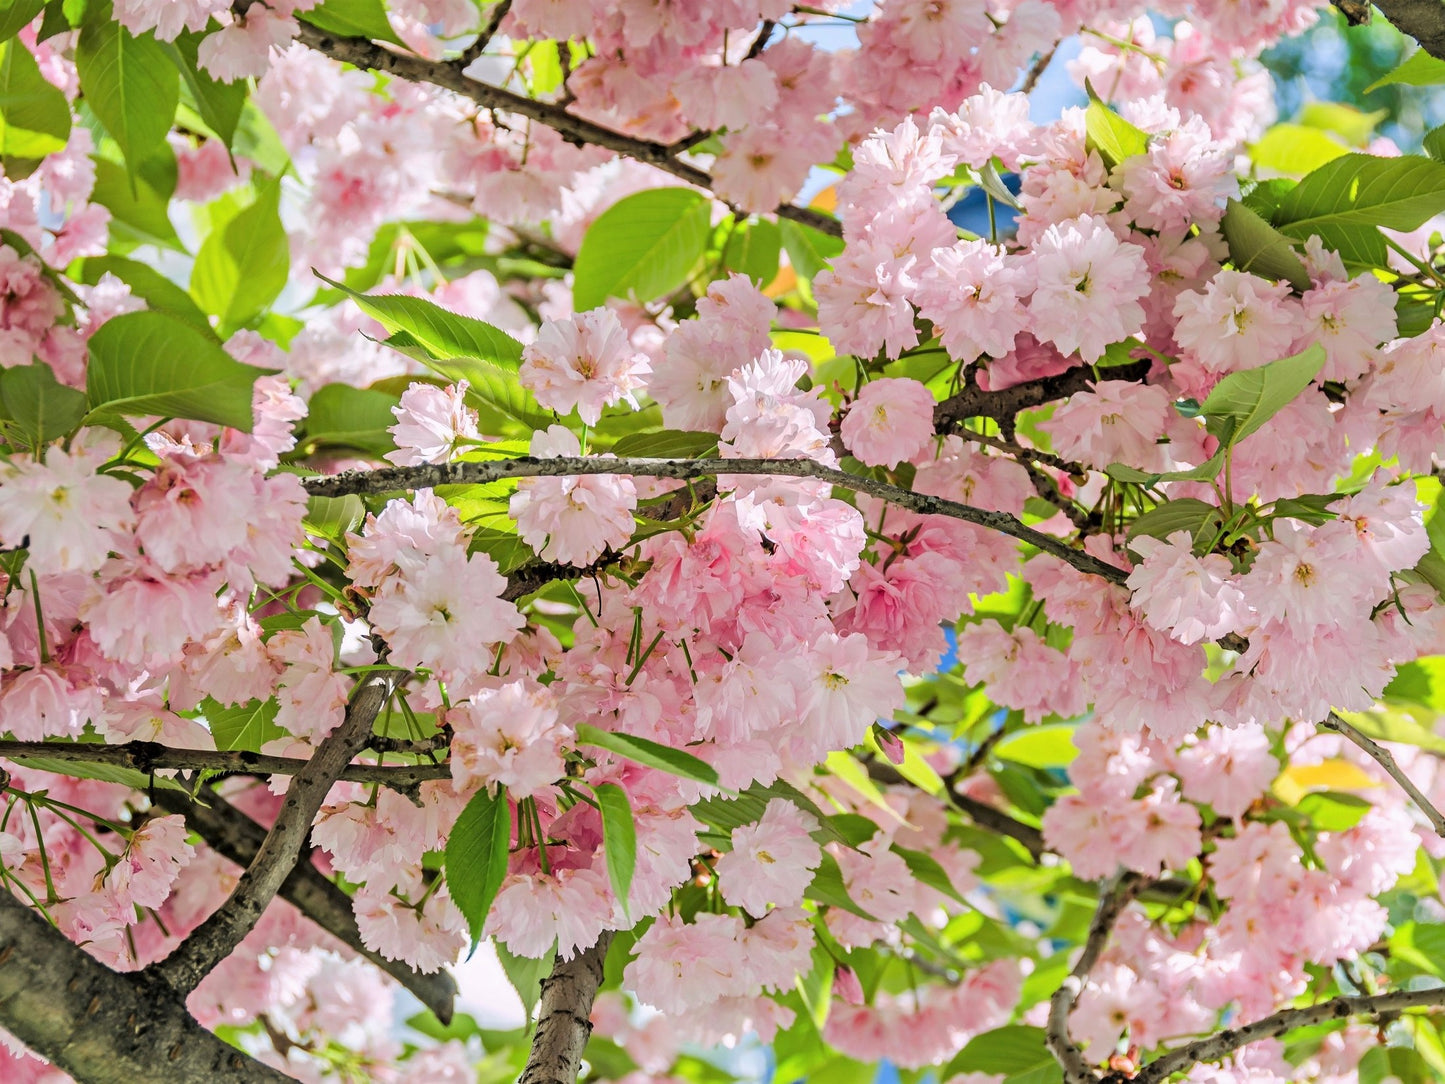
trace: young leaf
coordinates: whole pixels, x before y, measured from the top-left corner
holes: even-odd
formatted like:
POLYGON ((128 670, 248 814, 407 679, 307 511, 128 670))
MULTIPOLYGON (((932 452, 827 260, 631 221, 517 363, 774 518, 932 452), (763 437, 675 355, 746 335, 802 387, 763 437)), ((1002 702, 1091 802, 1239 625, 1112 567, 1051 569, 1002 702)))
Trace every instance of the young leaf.
POLYGON ((711 765, 691 754, 650 740, 632 735, 601 730, 588 724, 579 724, 576 728, 577 744, 602 748, 635 762, 685 778, 714 786, 719 784, 717 772, 711 765))
POLYGON ((595 220, 585 234, 574 265, 573 306, 580 312, 602 305, 609 297, 624 299, 634 296, 640 303, 657 299, 682 285, 705 252, 709 229, 711 203, 701 194, 684 188, 664 188, 643 191, 618 201, 595 220))
POLYGON ((602 818, 605 856, 609 878, 615 895, 622 906, 624 915, 628 915, 628 899, 636 863, 636 832, 634 819, 626 792, 614 782, 597 785, 595 792, 602 818))
POLYGON ((480 940, 484 922, 507 871, 512 824, 510 807, 505 789, 499 787, 494 796, 484 788, 475 793, 458 818, 446 845, 444 867, 451 896, 467 921, 474 948, 480 940))
POLYGON ((953 885, 947 873, 937 860, 925 852, 907 848, 894 844, 890 849, 903 858, 915 880, 961 903, 966 903, 963 897, 953 885))
POLYGON ((74 54, 84 99, 119 146, 132 178, 140 164, 164 143, 179 103, 179 76, 165 51, 149 32, 137 38, 109 18, 86 21, 74 54))
POLYGON ((91 412, 130 415, 154 415, 210 421, 248 432, 252 429, 252 388, 256 379, 268 371, 235 361, 221 347, 190 326, 160 312, 139 311, 115 316, 99 328, 89 340, 90 362, 87 374, 87 394, 91 412))
POLYGON ((1445 62, 1430 55, 1423 49, 1417 49, 1403 63, 1387 74, 1365 88, 1364 93, 1368 94, 1381 87, 1393 84, 1401 84, 1413 86, 1427 86, 1445 83, 1445 62))
POLYGON ((1326 359, 1325 350, 1316 342, 1298 354, 1271 362, 1258 368, 1231 373, 1219 382, 1201 406, 1201 413, 1211 420, 1218 420, 1222 425, 1221 444, 1236 444, 1256 431, 1305 389, 1318 374, 1326 359))
POLYGON ((287 283, 290 265, 289 242, 279 215, 280 179, 263 184, 254 202, 208 236, 200 249, 191 275, 190 292, 203 309, 219 318, 222 336, 250 322, 275 300, 287 283))
POLYGON ((1142 535, 1165 540, 1176 531, 1187 530, 1197 539, 1206 526, 1223 518, 1219 508, 1197 498, 1179 498, 1161 504, 1137 517, 1129 527, 1128 538, 1132 540, 1142 535))
POLYGON ((1111 169, 1128 158, 1145 153, 1149 136, 1111 110, 1086 80, 1086 90, 1090 101, 1085 114, 1086 146, 1098 152, 1106 167, 1111 169))

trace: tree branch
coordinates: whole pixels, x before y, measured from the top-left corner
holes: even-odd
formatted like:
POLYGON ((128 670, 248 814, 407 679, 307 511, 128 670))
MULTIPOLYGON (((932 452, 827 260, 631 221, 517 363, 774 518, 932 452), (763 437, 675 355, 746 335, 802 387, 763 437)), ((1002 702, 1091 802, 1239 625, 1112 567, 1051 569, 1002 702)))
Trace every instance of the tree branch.
POLYGON ((1083 949, 1071 972, 1051 997, 1046 1039, 1048 1048, 1062 1068, 1066 1084, 1096 1084, 1098 1077, 1069 1033, 1069 1018, 1121 912, 1143 885, 1143 878, 1137 873, 1121 871, 1109 883, 1101 894, 1097 911, 1091 923, 1083 949))
POLYGON ((596 944, 566 961, 559 957, 550 975, 542 980, 537 1027, 527 1064, 518 1079, 518 1084, 576 1084, 583 1054, 592 1030, 590 1014, 597 991, 603 979, 605 958, 613 936, 612 932, 604 932, 596 944))
POLYGON ((1445 817, 1413 783, 1399 767, 1393 756, 1387 749, 1364 734, 1332 711, 1318 726, 1341 734, 1375 760, 1388 775, 1396 781, 1431 823, 1437 835, 1445 839, 1445 817))
POLYGON ((1403 32, 1415 38, 1427 53, 1439 59, 1445 59, 1445 9, 1439 0, 1375 0, 1375 5, 1393 25, 1403 32))
POLYGON ((941 433, 949 432, 969 417, 987 417, 996 421, 1011 419, 1020 411, 1035 408, 1045 403, 1090 390, 1097 383, 1104 380, 1140 381, 1147 375, 1152 367, 1152 362, 1145 360, 1124 365, 1110 367, 1096 373, 1092 366, 1080 366, 1057 375, 1023 383, 995 391, 986 391, 976 386, 970 386, 935 407, 934 417, 935 429, 941 433))
POLYGON ((1227 1029, 1207 1038, 1183 1046, 1147 1064, 1131 1077, 1113 1074, 1105 1078, 1105 1084, 1160 1084, 1174 1074, 1201 1062, 1218 1060, 1253 1042, 1280 1035, 1294 1029, 1359 1015, 1377 1015, 1412 1008, 1445 1006, 1445 986, 1426 989, 1402 990, 1367 996, 1344 996, 1303 1008, 1287 1009, 1245 1026, 1227 1029))
POLYGON ((230 897, 167 957, 147 969, 184 997, 237 945, 254 926, 297 862, 314 818, 334 782, 371 736, 374 720, 394 689, 397 672, 372 672, 360 681, 342 723, 323 741, 309 761, 292 778, 281 811, 249 867, 243 873, 230 897))
MULTIPOLYGON (((365 946, 358 930, 350 898, 305 859, 292 868, 277 893, 323 929, 396 980, 446 1024, 452 1019, 457 988, 451 974, 444 970, 431 974, 419 973, 400 961, 390 960, 365 946)), ((215 792, 207 790, 203 800, 193 800, 178 790, 164 789, 155 793, 154 804, 168 812, 183 815, 189 829, 199 835, 213 850, 242 868, 249 866, 265 841, 266 830, 215 792)))
POLYGON ((137 1081, 167 1084, 225 1081, 229 1084, 281 1084, 291 1078, 258 1062, 216 1037, 190 1017, 176 993, 144 973, 118 974, 91 957, 8 891, 0 888, 0 1023, 33 1051, 86 1084, 133 1084, 137 1081))
MULTIPOLYGON (((678 158, 674 149, 665 144, 629 136, 584 119, 557 105, 541 102, 467 77, 452 62, 428 60, 391 51, 366 39, 338 36, 301 22, 298 41, 331 58, 364 70, 381 71, 408 81, 431 84, 466 97, 485 109, 498 109, 524 116, 553 129, 569 142, 599 146, 653 166, 710 192, 714 183, 709 173, 678 158)), ((784 204, 776 208, 774 214, 836 237, 843 236, 840 221, 813 209, 784 204)))
POLYGON ((497 0, 487 21, 480 29, 475 39, 452 64, 460 71, 468 67, 483 54, 487 46, 498 31, 500 25, 510 11, 512 0, 497 0))
MULTIPOLYGON (((61 768, 48 765, 43 761, 98 764, 129 768, 147 774, 162 770, 187 770, 214 771, 262 776, 283 775, 296 776, 316 759, 285 758, 240 750, 226 751, 176 749, 152 742, 133 742, 122 745, 60 741, 28 742, 0 740, 0 758, 14 760, 40 770, 62 772, 61 768)), ((345 781, 383 784, 396 789, 412 789, 424 781, 450 778, 450 770, 443 764, 390 765, 374 764, 348 764, 334 778, 345 781)))
POLYGON ((825 466, 809 459, 673 459, 562 457, 549 458, 523 457, 507 460, 437 464, 356 471, 303 480, 310 495, 334 497, 350 494, 376 494, 446 485, 486 483, 504 478, 593 475, 625 475, 682 479, 726 475, 809 478, 870 495, 919 513, 960 519, 1013 537, 1060 558, 1080 571, 1123 585, 1129 573, 1075 548, 1056 537, 1034 530, 1010 514, 977 508, 825 466))

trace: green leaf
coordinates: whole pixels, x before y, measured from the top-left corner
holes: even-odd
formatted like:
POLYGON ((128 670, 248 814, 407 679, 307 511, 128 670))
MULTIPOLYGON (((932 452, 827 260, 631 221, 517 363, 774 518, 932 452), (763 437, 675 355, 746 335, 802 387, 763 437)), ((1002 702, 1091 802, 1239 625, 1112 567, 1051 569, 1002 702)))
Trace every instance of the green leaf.
POLYGON ((1062 723, 1043 726, 1030 726, 1003 739, 996 747, 993 755, 1000 759, 1040 769, 1055 769, 1067 766, 1078 756, 1079 750, 1074 741, 1075 725, 1062 723))
POLYGON ((0 0, 0 41, 7 41, 15 36, 22 29, 30 24, 41 12, 45 6, 45 0, 0 0))
POLYGON ((595 308, 611 297, 650 302, 680 287, 705 253, 710 221, 710 201, 699 193, 684 188, 662 188, 640 192, 619 201, 598 217, 586 231, 574 265, 573 303, 578 312, 595 308))
POLYGON ((1089 102, 1085 115, 1086 141, 1087 148, 1098 152, 1106 167, 1111 170, 1127 158, 1146 153, 1149 136, 1111 110, 1086 80, 1086 86, 1089 102))
POLYGON ((711 457, 716 454, 719 439, 717 434, 695 431, 659 430, 661 431, 628 434, 615 442, 607 450, 620 457, 667 458, 698 458, 711 457))
POLYGON ((1250 149, 1250 156, 1257 167, 1285 174, 1302 175, 1348 153, 1350 149, 1318 128, 1288 123, 1273 125, 1250 149))
POLYGON ((1136 518, 1129 528, 1127 537, 1131 540, 1142 535, 1167 540, 1170 535, 1181 530, 1189 530, 1197 543, 1204 530, 1212 524, 1217 525, 1222 522, 1222 514, 1219 508, 1197 498, 1181 498, 1163 503, 1136 518))
POLYGON ((0 45, 0 158, 12 180, 28 170, 18 164, 42 158, 65 147, 71 127, 70 107, 63 92, 43 77, 34 58, 22 42, 13 38, 0 45))
POLYGON ((1324 791, 1308 793, 1295 805, 1297 811, 1308 816, 1316 830, 1334 832, 1345 831, 1355 826, 1373 806, 1370 802, 1355 795, 1339 792, 1324 791))
MULTIPOLYGON (((123 766, 97 763, 88 763, 56 758, 25 756, 13 756, 8 759, 27 768, 58 775, 120 784, 133 790, 144 791, 152 787, 179 791, 184 789, 178 782, 165 776, 148 774, 123 766)), ((72 742, 57 742, 56 744, 75 744, 72 742)))
POLYGON ((903 847, 893 843, 891 850, 903 858, 915 880, 963 904, 967 902, 953 885, 946 871, 932 856, 924 852, 903 847))
POLYGON ((1406 232, 1417 228, 1434 215, 1445 210, 1445 165, 1420 156, 1384 158, 1352 153, 1331 162, 1305 176, 1296 187, 1282 197, 1274 216, 1274 225, 1284 234, 1301 240, 1316 235, 1349 262, 1383 267, 1387 254, 1378 226, 1406 232))
POLYGON ((1198 466, 1184 470, 1159 473, 1148 472, 1120 463, 1111 464, 1105 467, 1105 474, 1117 481, 1147 485, 1152 485, 1161 480, 1169 481, 1174 480, 1209 481, 1216 477, 1224 466, 1224 452, 1222 448, 1216 454, 1198 466))
POLYGON ((246 704, 230 707, 223 707, 213 699, 207 698, 200 705, 205 720, 209 725, 218 749, 258 752, 264 744, 272 740, 288 736, 286 731, 274 722, 279 707, 275 699, 253 700, 246 704))
POLYGON ((8 416, 16 423, 36 448, 74 431, 86 413, 86 398, 83 392, 57 383, 51 368, 43 362, 0 371, 0 399, 8 416))
POLYGON ((506 874, 512 830, 511 812, 505 788, 499 787, 495 796, 483 788, 475 793, 457 820, 445 848, 445 867, 448 887, 452 898, 466 919, 474 947, 480 939, 486 916, 506 874))
POLYGON ((1280 233, 1248 206, 1231 198, 1221 222, 1221 229, 1229 251, 1231 261, 1237 269, 1271 279, 1285 279, 1302 292, 1310 289, 1312 284, 1306 268, 1290 240, 1280 233))
POLYGON ((555 959, 555 952, 550 952, 537 959, 514 954, 500 941, 495 941, 494 946, 503 970, 521 1000, 526 1019, 530 1021, 532 1012, 540 998, 541 981, 551 973, 555 959))
POLYGON ((490 435, 528 437, 535 431, 546 429, 556 419, 549 413, 543 412, 529 392, 521 386, 515 369, 468 357, 449 359, 440 358, 406 331, 397 331, 384 341, 385 345, 420 362, 451 382, 468 381, 465 402, 478 411, 480 430, 490 435))
POLYGON ((1258 368, 1231 373, 1220 381, 1201 405, 1201 413, 1223 425, 1223 435, 1216 433, 1222 444, 1236 444, 1256 431, 1305 389, 1318 374, 1326 359, 1325 351, 1317 342, 1298 354, 1271 362, 1258 368))
POLYGON ((186 32, 177 37, 174 42, 163 44, 180 74, 200 117, 229 150, 232 145, 248 95, 247 83, 242 79, 227 83, 216 80, 198 64, 199 43, 206 36, 204 32, 186 32))
POLYGON ((1389 116, 1389 111, 1384 109, 1367 112, 1349 103, 1332 101, 1309 101, 1301 107, 1299 118, 1302 125, 1335 133, 1352 146, 1361 147, 1367 143, 1379 122, 1389 116))
POLYGON ((719 782, 717 772, 711 765, 691 754, 644 738, 622 733, 604 731, 588 724, 579 724, 576 728, 577 744, 601 748, 640 764, 702 783, 717 786, 719 782))
POLYGON ((218 317, 222 336, 252 321, 277 298, 287 283, 290 265, 289 241, 279 215, 280 179, 264 184, 253 203, 207 237, 197 256, 190 280, 190 291, 202 309, 218 317))
POLYGON ((95 285, 105 273, 110 273, 128 286, 133 295, 145 301, 150 309, 168 314, 201 332, 209 338, 215 339, 215 334, 206 317, 185 290, 145 263, 114 255, 87 257, 73 265, 71 273, 74 280, 89 285, 95 285))
POLYGON ((594 788, 602 819, 605 856, 611 886, 623 909, 624 916, 628 915, 628 900, 636 864, 637 850, 635 822, 626 792, 615 783, 603 783, 594 788))
POLYGON ((338 498, 310 497, 305 520, 308 530, 334 540, 339 540, 348 532, 353 530, 363 522, 367 510, 359 497, 351 494, 338 498))
POLYGON ((308 404, 308 414, 304 422, 304 441, 311 446, 336 446, 354 448, 367 452, 378 458, 395 449, 395 443, 388 429, 397 423, 392 410, 399 402, 399 397, 381 391, 358 388, 339 383, 325 385, 314 393, 308 404))
POLYGON ((809 282, 828 266, 828 261, 841 253, 844 243, 841 239, 789 220, 783 220, 779 224, 782 243, 788 254, 791 265, 800 278, 809 282))
POLYGON ((381 0, 326 0, 322 4, 307 11, 297 13, 300 19, 327 32, 341 36, 369 39, 402 45, 388 19, 381 0))
POLYGON ((1445 125, 1430 130, 1422 138, 1422 146, 1428 156, 1437 162, 1445 161, 1445 125))
POLYGON ((836 907, 869 921, 876 921, 875 916, 862 909, 848 894, 842 877, 841 870, 834 856, 825 852, 821 863, 805 893, 805 897, 816 902, 836 907))
POLYGON ((140 164, 164 143, 179 103, 179 76, 165 51, 149 32, 137 38, 109 18, 88 21, 82 29, 75 57, 82 93, 87 103, 119 146, 132 177, 140 164))
POLYGON ((1010 1025, 975 1036, 941 1073, 944 1080, 958 1073, 974 1072, 1012 1075, 1033 1071, 1055 1062, 1046 1045, 1046 1034, 1043 1028, 1019 1025, 1010 1025))
POLYGON ((1445 83, 1445 62, 1430 55, 1423 49, 1417 49, 1403 63, 1387 74, 1364 89, 1366 94, 1386 85, 1397 84, 1416 86, 1425 86, 1445 83))
POLYGON ((235 361, 218 345, 190 326, 164 313, 146 311, 123 314, 104 323, 89 340, 90 358, 87 392, 91 412, 161 416, 209 421, 248 432, 252 429, 252 388, 256 379, 269 371, 235 361))
POLYGON ((722 267, 746 275, 760 287, 765 287, 778 275, 781 247, 781 234, 777 224, 767 219, 761 219, 735 227, 728 236, 721 258, 722 267))
POLYGON ((169 217, 169 201, 176 182, 176 160, 169 147, 163 146, 129 175, 122 165, 105 158, 96 158, 96 181, 91 200, 108 208, 112 212, 111 236, 137 244, 151 243, 183 252, 184 247, 169 217))

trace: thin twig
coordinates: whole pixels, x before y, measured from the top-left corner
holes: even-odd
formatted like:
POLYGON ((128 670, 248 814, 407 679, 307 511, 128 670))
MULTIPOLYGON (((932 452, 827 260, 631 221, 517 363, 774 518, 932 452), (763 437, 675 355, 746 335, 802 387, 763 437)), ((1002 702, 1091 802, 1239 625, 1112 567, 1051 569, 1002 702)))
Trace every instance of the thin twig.
MULTIPOLYGON (((480 29, 476 38, 452 63, 459 71, 463 71, 481 56, 495 35, 510 9, 512 0, 499 0, 495 4, 486 24, 480 29)), ((560 46, 565 49, 565 42, 560 46)))
POLYGON ((1062 1068, 1066 1084, 1096 1084, 1098 1077, 1069 1033, 1069 1018, 1121 912, 1143 885, 1144 879, 1136 873, 1121 870, 1103 889, 1095 916, 1091 923, 1083 949, 1073 969, 1051 998, 1046 1039, 1047 1046, 1062 1068))
POLYGON ((1033 528, 1007 513, 981 509, 832 468, 807 459, 678 459, 570 457, 538 458, 529 456, 506 460, 423 465, 350 472, 306 479, 304 484, 311 495, 335 497, 351 494, 378 494, 448 485, 480 484, 505 478, 595 475, 623 475, 684 479, 730 475, 808 478, 863 493, 925 515, 937 515, 963 520, 1018 539, 1061 559, 1081 571, 1122 585, 1129 573, 1033 528))
POLYGON ((1029 70, 1019 92, 1026 95, 1034 90, 1043 74, 1051 62, 1057 50, 1059 44, 1057 41, 1052 47, 1038 56, 1029 70))
POLYGON ((1445 818, 1399 767, 1393 756, 1388 750, 1347 722, 1332 711, 1326 719, 1320 722, 1319 726, 1342 735, 1374 759, 1389 776, 1394 779, 1429 820, 1437 835, 1445 839, 1445 818))

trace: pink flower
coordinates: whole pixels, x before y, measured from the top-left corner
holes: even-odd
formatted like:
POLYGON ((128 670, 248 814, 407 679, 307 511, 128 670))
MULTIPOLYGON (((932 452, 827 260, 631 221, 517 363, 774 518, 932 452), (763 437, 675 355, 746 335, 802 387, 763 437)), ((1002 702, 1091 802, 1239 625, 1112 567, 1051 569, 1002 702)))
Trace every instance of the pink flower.
POLYGON ((119 861, 107 874, 105 887, 119 908, 127 909, 131 907, 158 908, 166 901, 178 876, 194 855, 194 850, 186 841, 188 832, 183 816, 171 815, 149 819, 131 838, 119 861))
POLYGON ((0 485, 5 493, 0 505, 0 544, 9 549, 28 547, 28 567, 40 575, 71 571, 92 572, 101 567, 110 551, 121 548, 121 535, 136 521, 131 506, 131 487, 118 477, 96 473, 99 457, 82 451, 72 454, 55 445, 46 449, 43 464, 16 455, 8 464, 0 464, 0 485))
POLYGON ((890 247, 876 240, 851 241, 841 254, 832 260, 832 267, 815 277, 813 287, 818 304, 819 326, 839 352, 870 358, 883 351, 892 359, 919 342, 909 297, 917 285, 914 256, 899 257, 890 247))
MULTIPOLYGON (((388 893, 364 886, 353 896, 353 906, 361 939, 366 947, 389 959, 399 960, 424 973, 431 973, 456 962, 467 945, 467 924, 444 887, 431 894, 419 908, 388 893)), ((420 898, 422 889, 418 886, 415 895, 420 898)))
POLYGON ((1203 292, 1183 292, 1172 309, 1177 322, 1174 332, 1175 341, 1211 373, 1221 374, 1258 367, 1288 355, 1300 329, 1298 312, 1287 283, 1272 283, 1241 271, 1222 270, 1209 283, 1203 292))
POLYGON ((542 957, 556 944, 561 958, 570 959, 580 949, 593 944, 611 921, 615 904, 605 872, 588 867, 584 868, 554 868, 551 874, 513 874, 506 879, 495 900, 487 921, 486 932, 504 942, 513 953, 532 958, 542 957))
POLYGON ((830 126, 804 118, 790 118, 786 128, 776 123, 753 123, 740 130, 722 136, 722 149, 713 163, 713 188, 717 197, 747 212, 765 214, 792 198, 807 177, 809 169, 819 160, 831 156, 837 145, 837 137, 830 126))
POLYGON ((917 380, 898 378, 880 378, 865 385, 841 423, 840 436, 853 455, 867 466, 884 466, 892 468, 920 453, 933 438, 935 401, 931 392, 917 380))
POLYGON ((951 247, 934 249, 931 255, 932 265, 922 272, 914 296, 920 315, 936 324, 941 344, 955 360, 968 363, 985 354, 999 358, 1012 351, 1017 335, 1029 326, 1028 314, 1022 299, 1034 290, 1026 258, 1006 254, 1001 248, 981 240, 959 242, 951 247))
POLYGON ((1210 726, 1198 740, 1181 751, 1175 760, 1175 769, 1180 778, 1183 793, 1189 800, 1208 805, 1221 817, 1238 818, 1264 793, 1280 772, 1280 764, 1271 751, 1268 737, 1260 725, 1250 725, 1231 728, 1210 726))
POLYGON ((1302 636, 1317 626, 1348 623, 1364 607, 1366 612, 1374 599, 1363 591, 1353 544, 1353 531, 1333 529, 1334 523, 1315 528, 1284 519, 1276 521, 1273 539, 1264 541, 1249 573, 1242 580, 1245 598, 1263 620, 1279 620, 1302 636))
POLYGON ((1157 443, 1173 416, 1171 395, 1161 387, 1122 381, 1103 380, 1092 391, 1078 392, 1056 408, 1052 417, 1042 426, 1052 437, 1057 454, 1098 467, 1121 462, 1142 469, 1165 469, 1166 450, 1157 443))
POLYGON ((198 63, 216 79, 227 83, 252 76, 259 77, 266 73, 273 50, 281 52, 294 40, 300 28, 295 18, 262 5, 253 5, 244 16, 201 40, 198 52, 198 63))
POLYGON ((1078 353, 1087 362, 1097 361, 1109 344, 1121 341, 1141 329, 1145 315, 1140 299, 1147 295, 1152 282, 1142 247, 1119 241, 1104 219, 1086 214, 1049 226, 1034 246, 1034 272, 1038 283, 1029 303, 1032 330, 1037 339, 1054 343, 1064 354, 1078 353))
POLYGON ((399 404, 391 409, 398 422, 389 428, 399 449, 386 454, 386 460, 398 465, 414 465, 446 462, 466 443, 480 440, 477 412, 465 404, 465 395, 469 385, 465 380, 444 389, 425 383, 413 383, 403 392, 399 404))
POLYGON ((784 799, 773 799, 768 803, 763 816, 756 824, 739 827, 732 832, 732 849, 718 860, 716 867, 725 901, 756 916, 764 915, 770 903, 780 907, 790 907, 800 903, 816 868, 821 862, 821 848, 809 835, 818 826, 813 818, 784 799))
POLYGON ((860 742, 868 727, 882 717, 888 717, 903 703, 904 695, 898 676, 898 662, 895 656, 873 652, 863 635, 853 634, 843 637, 826 632, 814 642, 799 664, 803 676, 803 692, 799 695, 803 722, 813 729, 828 749, 847 748, 860 742))
POLYGON ((114 6, 115 20, 136 36, 154 28, 156 40, 173 41, 183 30, 200 31, 205 29, 211 17, 228 10, 229 4, 224 0, 117 0, 114 6))
POLYGON ((659 917, 637 942, 634 959, 628 964, 624 973, 624 984, 635 992, 639 1000, 666 1013, 682 1013, 739 990, 738 974, 743 962, 739 957, 737 939, 743 928, 740 920, 730 915, 698 913, 693 923, 685 923, 680 916, 659 917))
POLYGON ((575 406, 581 419, 590 426, 598 422, 603 408, 625 399, 636 410, 635 392, 643 389, 652 366, 645 356, 636 352, 615 312, 601 307, 563 320, 544 323, 535 341, 525 348, 518 378, 543 406, 565 414, 575 406))
POLYGON ((525 680, 481 690, 455 706, 445 716, 455 735, 451 746, 452 784, 457 793, 469 795, 481 786, 503 785, 518 800, 543 789, 565 774, 560 745, 568 731, 559 721, 555 696, 544 687, 525 680))
POLYGON ((1234 581, 1229 559, 1216 553, 1197 559, 1191 552, 1193 537, 1187 530, 1171 533, 1167 543, 1142 535, 1130 545, 1145 558, 1129 575, 1128 586, 1133 593, 1129 605, 1154 627, 1169 632, 1173 638, 1184 644, 1216 639, 1249 623, 1243 593, 1234 581))
POLYGON ((267 653, 280 669, 277 680, 278 704, 276 723, 297 737, 318 742, 343 721, 350 688, 350 678, 333 670, 335 651, 330 631, 314 614, 300 629, 282 629, 266 643, 267 653))
MULTIPOLYGON (((622 550, 630 539, 634 528, 632 511, 637 505, 636 489, 631 477, 614 475, 583 475, 566 477, 522 478, 509 504, 510 515, 517 521, 518 534, 542 559, 577 565, 589 565, 607 548, 622 550)), ((580 444, 576 436, 559 424, 532 435, 531 454, 544 458, 580 456, 580 444)))

